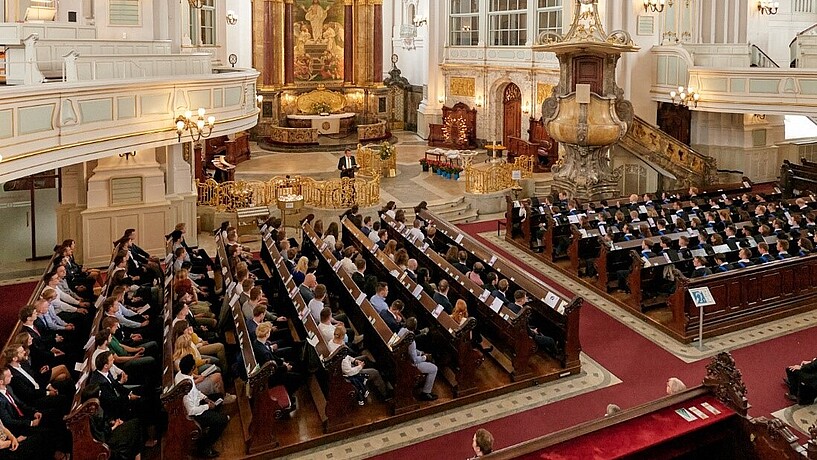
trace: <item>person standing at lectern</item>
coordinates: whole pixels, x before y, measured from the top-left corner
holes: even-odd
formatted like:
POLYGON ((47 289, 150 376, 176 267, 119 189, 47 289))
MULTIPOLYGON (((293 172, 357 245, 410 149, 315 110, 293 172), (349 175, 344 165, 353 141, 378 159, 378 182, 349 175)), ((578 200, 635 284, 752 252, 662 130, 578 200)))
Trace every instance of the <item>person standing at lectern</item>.
POLYGON ((357 165, 355 157, 351 153, 349 149, 344 150, 344 156, 339 159, 338 166, 338 170, 340 170, 340 177, 342 178, 346 177, 353 178, 355 177, 355 172, 358 166, 357 165))

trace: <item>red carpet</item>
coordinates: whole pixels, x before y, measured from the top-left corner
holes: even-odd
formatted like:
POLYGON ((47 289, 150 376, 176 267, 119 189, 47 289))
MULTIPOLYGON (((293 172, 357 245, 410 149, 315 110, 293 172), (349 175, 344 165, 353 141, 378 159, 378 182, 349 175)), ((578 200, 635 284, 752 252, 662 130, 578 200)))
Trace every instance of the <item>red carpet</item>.
POLYGON ((35 281, 4 286, 0 286, 0 299, 2 299, 2 303, 0 303, 0 339, 4 345, 18 320, 18 315, 20 308, 26 304, 29 300, 33 290, 36 286, 38 282, 35 281))
MULTIPOLYGON (((683 362, 590 304, 586 304, 582 311, 580 328, 583 351, 623 381, 623 383, 500 419, 481 425, 494 435, 496 448, 501 448, 603 416, 608 403, 615 403, 625 409, 665 395, 666 380, 673 375, 691 386, 699 384, 703 378, 708 359, 689 364, 683 362)), ((736 350, 732 354, 743 374, 751 405, 750 416, 765 416, 791 404, 784 396, 785 389, 781 382, 785 365, 813 358, 817 345, 817 335, 810 329, 736 350)), ((467 458, 473 455, 471 441, 476 426, 374 457, 380 459, 420 458, 431 459, 467 458)), ((524 263, 479 237, 477 233, 496 230, 496 221, 460 225, 464 230, 501 255, 524 267, 524 263)), ((557 287, 554 283, 532 269, 531 272, 557 287)))

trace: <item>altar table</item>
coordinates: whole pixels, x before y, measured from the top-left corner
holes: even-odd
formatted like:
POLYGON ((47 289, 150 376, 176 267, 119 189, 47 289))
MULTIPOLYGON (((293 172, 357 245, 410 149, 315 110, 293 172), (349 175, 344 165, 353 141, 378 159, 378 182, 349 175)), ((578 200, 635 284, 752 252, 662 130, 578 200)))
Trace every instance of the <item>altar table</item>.
POLYGON ((320 115, 287 115, 287 120, 310 120, 312 128, 318 129, 319 134, 336 134, 340 132, 341 128, 341 121, 355 117, 356 113, 336 113, 338 114, 320 115))

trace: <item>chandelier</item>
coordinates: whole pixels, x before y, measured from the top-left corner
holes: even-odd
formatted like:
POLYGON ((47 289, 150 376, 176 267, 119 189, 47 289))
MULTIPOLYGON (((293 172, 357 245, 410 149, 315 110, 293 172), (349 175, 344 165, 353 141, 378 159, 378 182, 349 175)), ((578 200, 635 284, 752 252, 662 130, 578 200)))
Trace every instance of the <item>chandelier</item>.
POLYGON ((766 14, 773 15, 777 14, 779 7, 779 1, 758 0, 758 9, 761 14, 766 14))
POLYGON ((180 142, 184 132, 188 132, 193 142, 197 142, 202 138, 206 138, 210 136, 215 122, 215 116, 210 116, 205 119, 205 108, 199 108, 195 117, 193 115, 191 111, 186 111, 184 115, 179 115, 175 120, 175 124, 179 142, 180 142))
POLYGON ((683 105, 689 108, 693 107, 697 107, 700 96, 691 85, 686 88, 679 86, 677 91, 670 91, 670 96, 673 104, 677 106, 679 105, 683 105))
POLYGON ((646 12, 657 12, 659 13, 663 11, 665 7, 665 5, 672 6, 672 0, 643 0, 643 5, 646 12))

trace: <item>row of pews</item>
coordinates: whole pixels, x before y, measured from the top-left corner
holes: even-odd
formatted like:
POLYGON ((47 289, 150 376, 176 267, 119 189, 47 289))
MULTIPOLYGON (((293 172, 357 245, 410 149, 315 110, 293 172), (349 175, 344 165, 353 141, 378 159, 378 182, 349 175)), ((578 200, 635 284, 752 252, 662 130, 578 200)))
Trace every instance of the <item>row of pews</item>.
POLYGON ((489 354, 508 374, 513 382, 529 379, 544 381, 580 372, 579 351, 581 350, 578 332, 580 306, 584 301, 580 298, 571 298, 545 285, 495 255, 490 255, 488 250, 444 222, 427 214, 431 224, 438 228, 438 235, 448 233, 450 243, 454 245, 467 244, 470 248, 469 254, 474 261, 480 260, 487 269, 496 271, 498 276, 507 278, 510 284, 509 297, 517 289, 525 289, 530 300, 517 314, 508 308, 501 299, 495 298, 488 289, 483 288, 458 270, 426 242, 412 238, 406 226, 383 214, 381 227, 386 229, 390 238, 394 239, 408 251, 410 257, 416 259, 419 265, 428 269, 433 280, 447 279, 451 291, 458 297, 464 299, 469 307, 469 312, 480 326, 480 332, 495 350, 489 354), (553 338, 557 343, 557 356, 551 356, 543 351, 538 352, 528 330, 533 324, 540 328, 540 332, 553 338), (550 364, 533 366, 532 362, 535 357, 550 364))
POLYGON ((780 187, 783 191, 786 197, 797 196, 807 191, 811 193, 817 191, 817 163, 809 161, 801 157, 801 164, 792 163, 788 160, 784 160, 780 170, 780 187))
POLYGON ((230 325, 234 327, 235 340, 239 350, 240 369, 243 373, 242 379, 236 379, 236 390, 245 451, 247 455, 268 451, 279 445, 274 431, 281 425, 278 421, 283 417, 286 408, 290 406, 289 396, 283 386, 269 387, 269 378, 276 372, 276 364, 272 361, 267 362, 262 366, 258 364, 252 346, 252 342, 239 300, 240 296, 239 287, 228 258, 225 245, 226 231, 215 235, 217 254, 217 264, 220 265, 223 281, 223 302, 221 308, 221 316, 231 320, 230 325))
POLYGON ((485 459, 498 460, 522 458, 558 458, 563 459, 608 458, 626 459, 703 458, 759 459, 778 460, 817 459, 817 440, 813 436, 804 446, 800 446, 798 438, 785 423, 779 420, 748 416, 748 404, 745 385, 732 357, 727 353, 719 353, 709 365, 702 385, 600 418, 493 452, 485 459), (693 416, 689 421, 681 417, 681 413, 693 416))
POLYGON ((267 297, 276 303, 277 307, 289 320, 295 343, 309 343, 307 362, 314 364, 315 372, 310 374, 308 385, 310 394, 320 418, 324 434, 349 428, 354 424, 347 413, 355 406, 354 387, 342 376, 341 363, 348 353, 348 347, 339 347, 331 354, 327 344, 308 308, 307 304, 293 278, 292 274, 271 237, 272 228, 262 226, 261 262, 268 277, 275 284, 270 287, 271 295, 267 297))
MULTIPOLYGON (((817 255, 790 258, 697 278, 691 278, 692 260, 678 255, 675 249, 653 257, 644 257, 641 251, 646 238, 635 238, 625 241, 609 240, 599 208, 593 209, 586 207, 573 213, 557 213, 537 199, 513 200, 508 197, 505 240, 606 294, 617 284, 626 286, 623 294, 614 294, 611 298, 630 311, 652 322, 660 329, 682 342, 691 342, 696 336, 702 310, 704 336, 718 335, 811 309, 817 297, 817 255), (699 309, 695 304, 690 291, 707 287, 716 303, 699 309), (660 320, 652 319, 651 310, 666 309, 660 320)), ((668 237, 674 249, 682 235, 690 239, 691 256, 710 258, 721 253, 728 262, 736 262, 741 248, 737 240, 727 241, 722 227, 701 227, 683 232, 671 232, 648 238, 655 248, 662 237, 668 237), (722 235, 725 244, 697 248, 712 234, 722 235)), ((701 194, 695 202, 683 201, 676 204, 652 204, 669 210, 676 205, 688 225, 693 211, 705 211, 709 205, 703 203, 707 195, 701 194)), ((751 184, 746 182, 709 191, 708 197, 738 200, 746 197, 751 184)), ((747 203, 740 210, 730 210, 732 221, 739 233, 745 225, 755 225, 760 222, 752 219, 757 203, 747 203)), ((805 212, 800 210, 795 199, 781 201, 787 216, 802 216, 817 209, 817 201, 812 197, 800 199, 809 209, 805 212)), ((758 243, 765 242, 773 249, 779 239, 773 234, 746 238, 743 245, 756 254, 758 243)), ((648 217, 646 206, 642 201, 637 207, 640 221, 657 234, 656 219, 648 217)), ((779 190, 767 198, 777 200, 783 197, 779 190)))

